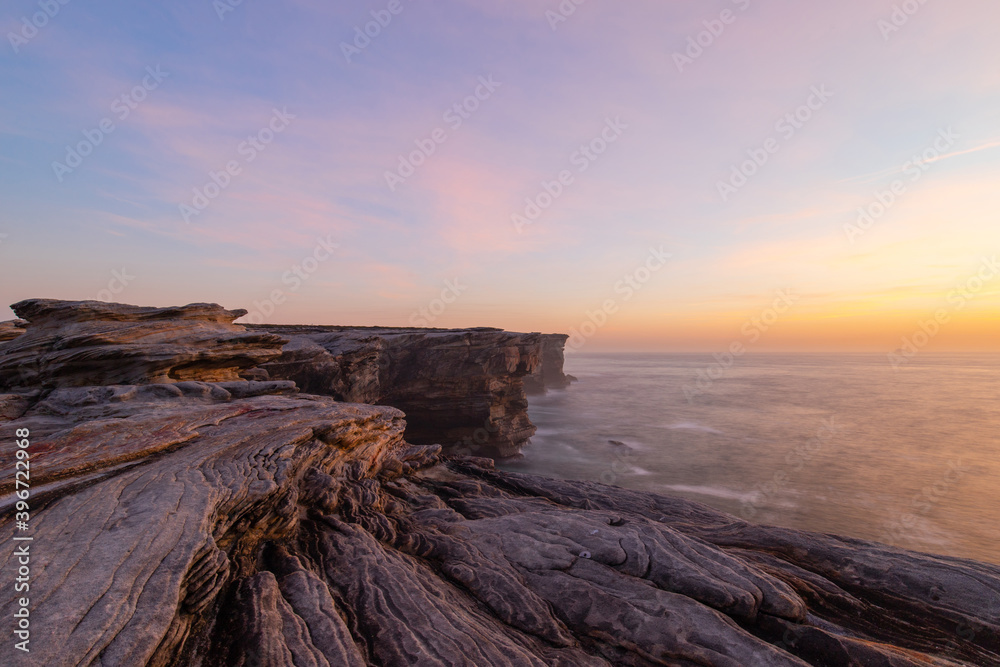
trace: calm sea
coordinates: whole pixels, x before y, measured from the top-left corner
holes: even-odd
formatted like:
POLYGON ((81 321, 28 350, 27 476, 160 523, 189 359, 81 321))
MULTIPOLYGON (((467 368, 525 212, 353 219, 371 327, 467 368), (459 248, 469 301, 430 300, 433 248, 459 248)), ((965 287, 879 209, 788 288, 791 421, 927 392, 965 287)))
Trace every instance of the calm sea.
POLYGON ((883 355, 747 355, 725 370, 709 355, 577 355, 568 356, 565 370, 580 380, 567 389, 531 399, 529 414, 539 429, 520 459, 503 463, 502 469, 615 484, 624 487, 687 497, 755 522, 877 540, 915 550, 1000 562, 1000 355, 918 356, 895 371, 883 355))

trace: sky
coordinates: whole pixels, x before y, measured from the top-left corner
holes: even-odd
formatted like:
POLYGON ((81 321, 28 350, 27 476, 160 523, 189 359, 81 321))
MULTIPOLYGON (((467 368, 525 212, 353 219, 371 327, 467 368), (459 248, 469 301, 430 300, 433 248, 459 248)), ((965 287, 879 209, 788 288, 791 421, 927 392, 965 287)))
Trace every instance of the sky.
POLYGON ((1000 5, 994 0, 843 0, 837 3, 745 0, 690 2, 583 0, 378 0, 350 3, 207 0, 161 3, 10 0, 0 13, 0 304, 33 297, 106 300, 161 306, 207 301, 250 311, 244 322, 464 327, 571 333, 574 350, 696 351, 722 353, 738 344, 747 350, 997 350, 1000 344, 1000 57, 1000 5))

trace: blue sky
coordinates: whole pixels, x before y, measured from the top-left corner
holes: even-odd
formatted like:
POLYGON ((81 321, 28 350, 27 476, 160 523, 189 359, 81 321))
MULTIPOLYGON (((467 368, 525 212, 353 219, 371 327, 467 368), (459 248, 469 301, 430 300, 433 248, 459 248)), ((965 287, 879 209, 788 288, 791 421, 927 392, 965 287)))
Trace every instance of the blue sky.
MULTIPOLYGON (((433 306, 434 326, 497 326, 517 330, 571 331, 612 299, 617 311, 586 340, 593 349, 719 349, 784 289, 798 293, 796 304, 760 342, 762 347, 889 347, 929 317, 999 249, 1000 48, 994 36, 1000 9, 994 1, 797 3, 793 2, 582 2, 565 21, 552 22, 559 2, 415 1, 367 2, 331 7, 319 2, 260 3, 247 0, 221 15, 213 2, 143 3, 68 1, 28 40, 21 20, 42 11, 38 2, 14 1, 0 14, 2 105, 0 125, 0 259, 4 304, 35 296, 165 305, 211 300, 273 322, 406 325, 433 306), (902 175, 904 162, 928 149, 949 127, 954 138, 863 234, 845 229, 902 175), (771 138, 778 147, 724 202, 718 186, 771 138), (573 180, 529 226, 511 222, 563 171, 573 180), (672 257, 627 298, 614 287, 661 247, 672 257), (430 140, 435 150, 392 190, 385 175, 430 140), (621 132, 580 172, 580 147, 599 140, 610 120, 621 132), (386 24, 349 62, 342 47, 379 15, 386 24), (192 206, 214 175, 226 184, 202 211, 185 217, 180 205, 192 206), (70 148, 91 141, 101 139, 71 172, 60 168, 70 148), (809 116, 789 136, 775 124, 795 112, 809 116), (460 127, 445 120, 455 104, 466 105, 460 127), (461 286, 455 298, 439 302, 447 282, 461 286), (104 118, 115 124, 111 133, 98 132, 104 118)), ((945 347, 991 346, 996 334, 1000 280, 987 279, 933 343, 945 347)))

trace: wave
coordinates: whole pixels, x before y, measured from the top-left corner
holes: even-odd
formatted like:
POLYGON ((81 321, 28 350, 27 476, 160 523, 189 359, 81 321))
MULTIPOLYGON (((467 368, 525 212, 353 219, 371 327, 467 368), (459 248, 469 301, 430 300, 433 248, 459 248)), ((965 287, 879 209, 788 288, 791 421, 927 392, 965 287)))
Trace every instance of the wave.
POLYGON ((735 490, 723 487, 698 486, 682 485, 660 485, 661 488, 683 493, 690 493, 732 500, 747 501, 752 499, 752 494, 743 493, 735 490))
POLYGON ((666 428, 673 430, 692 430, 722 435, 722 432, 714 428, 693 422, 679 422, 665 426, 666 428))

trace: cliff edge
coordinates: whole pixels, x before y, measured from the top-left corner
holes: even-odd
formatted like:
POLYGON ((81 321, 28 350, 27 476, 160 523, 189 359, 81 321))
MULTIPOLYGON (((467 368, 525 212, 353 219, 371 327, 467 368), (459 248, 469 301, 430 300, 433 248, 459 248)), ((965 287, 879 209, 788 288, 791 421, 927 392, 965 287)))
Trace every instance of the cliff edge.
POLYGON ((288 338, 279 357, 260 365, 270 378, 292 380, 305 392, 333 397, 339 400, 393 406, 407 413, 406 439, 414 444, 441 444, 448 453, 462 452, 497 458, 516 456, 536 430, 527 415, 528 406, 523 380, 543 364, 543 336, 536 333, 516 333, 487 328, 452 330, 324 327, 257 325, 251 329, 288 338))

